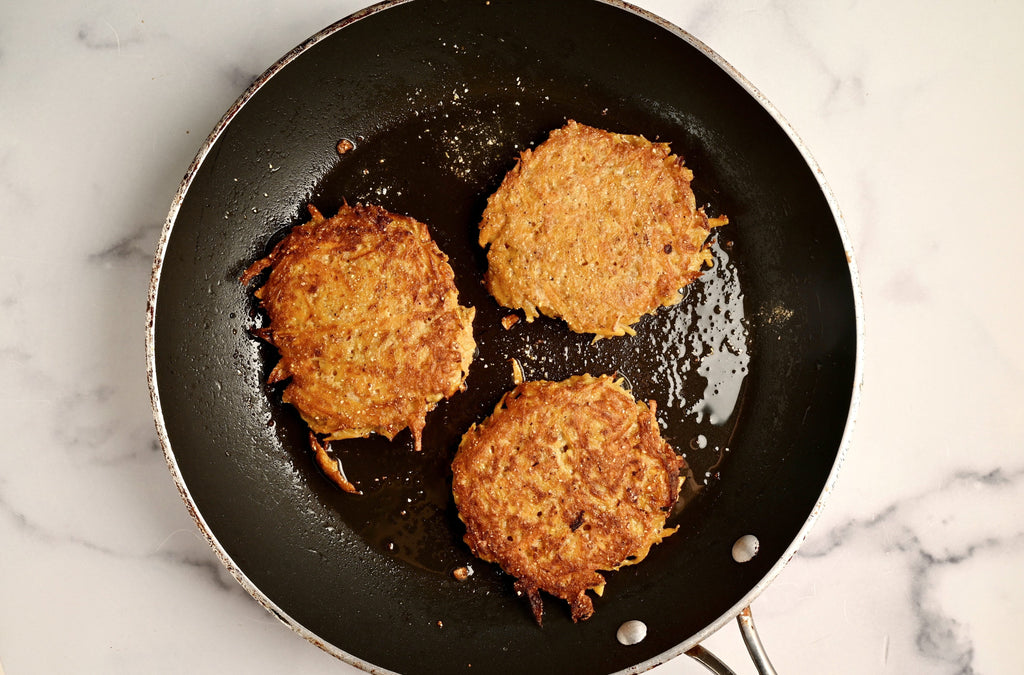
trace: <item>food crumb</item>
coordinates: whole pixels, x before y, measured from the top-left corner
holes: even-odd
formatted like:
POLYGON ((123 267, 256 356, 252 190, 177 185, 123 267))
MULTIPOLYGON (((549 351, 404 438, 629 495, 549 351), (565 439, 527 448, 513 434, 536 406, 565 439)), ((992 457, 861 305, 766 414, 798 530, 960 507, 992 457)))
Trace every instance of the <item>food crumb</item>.
POLYGON ((511 358, 507 360, 511 363, 512 369, 512 375, 513 383, 517 386, 525 381, 525 376, 520 362, 515 358, 511 358))
POLYGON ((462 566, 453 570, 452 574, 455 579, 459 581, 464 581, 470 577, 473 573, 472 567, 466 566, 462 566))
POLYGON ((342 139, 338 141, 336 148, 339 155, 343 155, 355 148, 354 143, 350 140, 346 138, 342 138, 342 139))
POLYGON ((511 329, 513 326, 519 322, 519 316, 515 314, 511 314, 506 316, 501 319, 501 323, 503 327, 507 330, 511 329))
POLYGON ((440 620, 438 620, 437 623, 437 627, 439 628, 443 628, 443 622, 440 620))

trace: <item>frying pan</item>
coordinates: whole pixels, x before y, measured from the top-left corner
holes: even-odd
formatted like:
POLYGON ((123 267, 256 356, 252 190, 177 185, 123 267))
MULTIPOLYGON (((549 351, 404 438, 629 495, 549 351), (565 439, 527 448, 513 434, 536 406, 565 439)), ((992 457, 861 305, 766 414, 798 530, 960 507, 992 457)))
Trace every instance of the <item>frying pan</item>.
POLYGON ((755 90, 709 49, 676 27, 622 2, 586 0, 415 0, 377 4, 318 33, 272 66, 233 104, 199 151, 174 200, 156 255, 148 308, 147 359, 156 425, 169 465, 186 505, 228 569, 260 603, 304 637, 347 662, 373 672, 639 672, 689 650, 743 610, 793 555, 835 478, 857 397, 861 308, 847 244, 832 198, 792 132, 755 90), (265 320, 238 276, 303 217, 308 203, 329 214, 343 202, 371 202, 425 221, 454 269, 462 303, 477 307, 474 331, 480 348, 463 391, 429 415, 420 454, 405 431, 391 442, 378 437, 334 443, 334 451, 363 496, 343 494, 319 473, 308 451, 304 424, 265 381, 277 355, 250 333, 265 320), (670 524, 680 528, 641 564, 612 573, 592 620, 573 625, 565 606, 548 597, 544 627, 538 626, 502 571, 470 556, 450 495, 450 463, 463 431, 486 416, 512 383, 509 359, 518 359, 529 379, 560 379, 583 372, 620 374, 640 400, 655 399, 665 439, 686 455, 693 473, 670 524), (669 143, 694 171, 697 202, 732 221, 715 234, 716 265, 690 287, 683 303, 642 319, 634 336, 593 342, 549 318, 502 328, 504 315, 480 283, 487 261, 475 238, 485 201, 519 154, 569 119, 669 143), (649 630, 642 643, 625 647, 615 633, 626 620, 643 620, 649 630), (760 553, 742 565, 731 557, 732 544, 746 534, 757 537, 760 553), (463 565, 474 573, 461 582, 450 573, 463 565))

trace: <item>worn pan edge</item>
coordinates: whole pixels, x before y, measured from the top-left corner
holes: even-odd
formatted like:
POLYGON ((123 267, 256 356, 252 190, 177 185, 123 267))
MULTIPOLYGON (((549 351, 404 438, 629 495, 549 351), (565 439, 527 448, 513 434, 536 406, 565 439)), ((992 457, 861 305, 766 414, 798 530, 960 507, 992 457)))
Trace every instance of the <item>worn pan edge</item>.
MULTIPOLYGON (((199 511, 185 483, 171 446, 164 421, 156 374, 155 345, 155 321, 158 288, 165 255, 177 216, 194 178, 215 143, 237 113, 277 73, 312 46, 359 20, 413 0, 385 0, 353 13, 319 31, 284 55, 253 82, 239 97, 218 122, 201 146, 186 172, 173 199, 158 242, 148 290, 145 339, 147 378, 157 434, 167 464, 186 508, 223 565, 250 595, 281 622, 311 643, 343 661, 367 672, 393 673, 342 650, 317 635, 291 617, 266 596, 244 573, 227 553, 199 511)), ((835 484, 851 442, 863 384, 864 324, 863 298, 851 242, 839 205, 820 168, 803 141, 774 105, 746 78, 712 49, 687 31, 648 11, 622 0, 595 0, 600 3, 627 11, 655 24, 696 48, 745 89, 771 116, 793 143, 815 176, 834 218, 846 255, 853 293, 856 326, 855 369, 847 420, 833 466, 813 509, 791 544, 759 582, 740 600, 711 624, 671 649, 619 672, 640 674, 672 659, 708 638, 753 602, 791 560, 810 532, 835 484)))

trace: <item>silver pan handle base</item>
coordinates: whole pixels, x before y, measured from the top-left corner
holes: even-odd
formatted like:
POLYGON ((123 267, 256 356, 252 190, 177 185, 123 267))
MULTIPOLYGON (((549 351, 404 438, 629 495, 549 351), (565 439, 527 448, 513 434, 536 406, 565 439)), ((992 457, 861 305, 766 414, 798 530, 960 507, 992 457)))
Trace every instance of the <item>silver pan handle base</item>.
MULTIPOLYGON (((740 613, 737 618, 743 640, 759 675, 777 675, 777 671, 771 663, 761 641, 756 629, 750 607, 746 607, 740 613)), ((688 650, 686 654, 703 665, 709 670, 717 675, 737 675, 730 668, 710 651, 699 644, 688 650)))

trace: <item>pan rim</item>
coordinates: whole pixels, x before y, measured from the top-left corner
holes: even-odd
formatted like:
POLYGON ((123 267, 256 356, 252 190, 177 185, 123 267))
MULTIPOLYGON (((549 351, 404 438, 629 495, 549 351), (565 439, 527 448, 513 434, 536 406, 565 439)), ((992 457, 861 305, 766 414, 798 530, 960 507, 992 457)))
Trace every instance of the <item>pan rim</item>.
MULTIPOLYGON (((168 245, 181 207, 197 174, 214 145, 236 115, 272 77, 315 45, 360 20, 414 0, 385 0, 357 11, 322 29, 286 53, 258 77, 226 111, 200 147, 185 173, 174 196, 159 238, 152 268, 147 300, 145 340, 147 379, 157 435, 168 467, 187 510, 223 565, 246 591, 279 621, 311 643, 352 666, 368 672, 393 673, 333 645, 290 616, 253 583, 227 552, 201 513, 187 486, 170 442, 161 404, 156 372, 155 324, 160 278, 168 245)), ((697 49, 743 88, 772 118, 794 145, 813 174, 835 220, 836 227, 846 255, 852 290, 856 333, 852 390, 846 422, 833 465, 812 510, 789 546, 758 582, 733 606, 701 630, 662 653, 618 673, 637 673, 648 670, 675 658, 709 637, 735 618, 758 597, 790 561, 809 534, 835 484, 851 443, 863 385, 864 315, 862 292, 850 238, 837 200, 807 146, 782 114, 751 82, 711 48, 687 31, 652 13, 623 0, 592 0, 633 14, 654 24, 697 49)))

